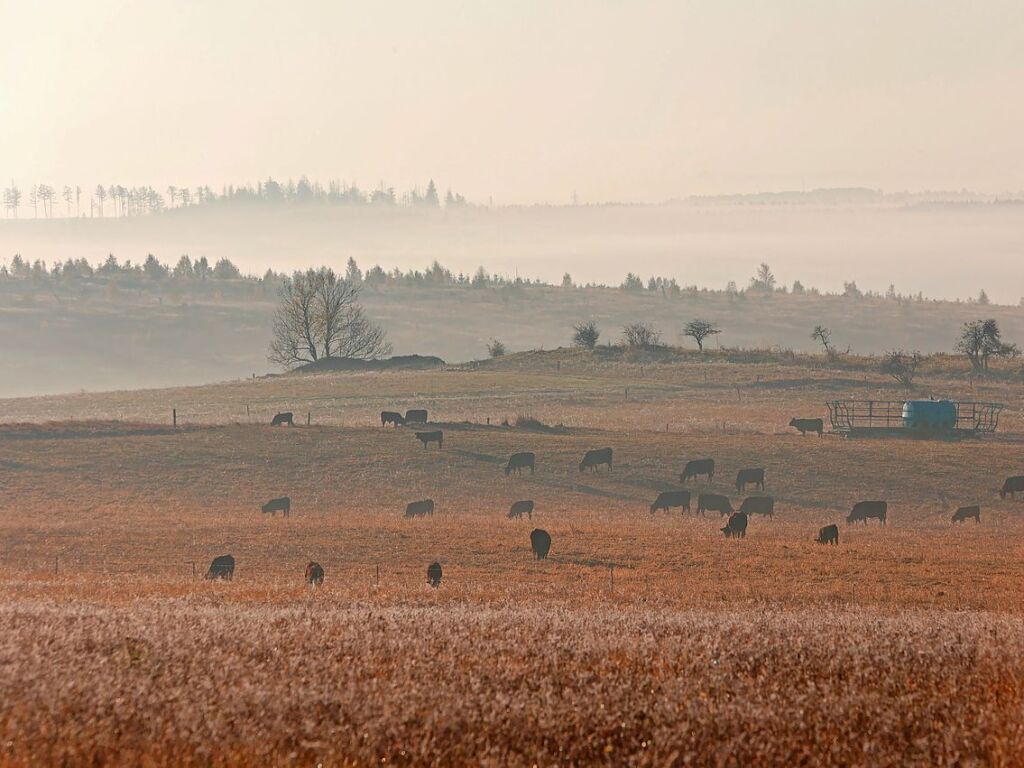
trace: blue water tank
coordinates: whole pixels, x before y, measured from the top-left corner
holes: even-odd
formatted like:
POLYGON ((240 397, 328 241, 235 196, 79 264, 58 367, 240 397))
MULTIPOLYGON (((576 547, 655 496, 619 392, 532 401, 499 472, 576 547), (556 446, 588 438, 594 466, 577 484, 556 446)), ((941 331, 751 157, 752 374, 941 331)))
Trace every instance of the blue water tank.
POLYGON ((904 403, 902 414, 904 426, 908 428, 935 430, 951 430, 956 427, 957 417, 957 408, 954 402, 947 400, 911 400, 904 403))

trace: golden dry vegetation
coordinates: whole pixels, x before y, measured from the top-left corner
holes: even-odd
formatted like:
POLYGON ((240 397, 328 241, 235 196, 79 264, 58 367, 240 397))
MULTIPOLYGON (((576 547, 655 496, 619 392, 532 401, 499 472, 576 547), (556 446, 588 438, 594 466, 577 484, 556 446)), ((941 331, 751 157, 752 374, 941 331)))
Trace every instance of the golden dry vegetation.
MULTIPOLYGON (((0 445, 0 764, 376 764, 1015 765, 1024 761, 1024 502, 998 498, 1002 478, 1024 473, 1019 384, 974 382, 975 397, 1009 403, 1003 434, 992 439, 955 442, 820 439, 784 429, 791 415, 821 415, 823 399, 862 393, 900 397, 878 378, 800 367, 711 363, 701 366, 546 366, 514 359, 484 370, 276 378, 200 388, 0 401, 0 445), (684 460, 706 456, 719 463, 713 489, 741 501, 732 483, 739 467, 765 466, 777 516, 752 520, 745 540, 724 540, 719 516, 647 511, 658 491, 674 488, 684 460), (408 429, 380 429, 379 409, 428 406, 445 431, 445 450, 423 449, 408 429), (855 500, 888 499, 889 525, 847 526, 841 522, 855 500), (613 472, 579 473, 583 450, 607 445, 616 450, 613 472), (315 406, 313 425, 274 429, 258 422, 279 408, 303 412, 315 406), (229 551, 238 561, 233 583, 199 579, 212 557, 229 551), (503 462, 518 449, 537 452, 537 474, 506 478, 503 462), (554 543, 547 562, 531 558, 529 530, 548 529, 554 543), (566 428, 542 432, 499 425, 520 412, 566 428), (259 504, 284 493, 293 498, 290 518, 263 516, 259 504), (433 518, 404 520, 405 503, 428 496, 437 502, 433 518), (328 574, 322 589, 307 589, 301 574, 308 560, 321 561, 328 574), (980 502, 983 523, 949 524, 955 507, 980 502), (813 543, 820 525, 841 523, 839 548, 813 543), (534 520, 507 520, 512 500, 535 499, 534 520), (437 559, 445 569, 440 590, 425 585, 426 566, 437 559), (166 425, 170 403, 189 417, 177 431, 166 425)), ((946 392, 970 384, 937 376, 924 384, 946 392)))

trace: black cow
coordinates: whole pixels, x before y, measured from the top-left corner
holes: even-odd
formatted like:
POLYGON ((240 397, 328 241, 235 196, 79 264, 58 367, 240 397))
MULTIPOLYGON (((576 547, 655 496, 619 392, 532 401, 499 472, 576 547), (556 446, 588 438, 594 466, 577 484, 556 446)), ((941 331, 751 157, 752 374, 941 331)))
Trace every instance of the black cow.
POLYGON ((599 449, 588 450, 584 456, 579 466, 579 471, 582 472, 588 468, 595 472, 597 467, 603 464, 607 465, 610 473, 612 466, 612 448, 603 448, 599 449))
POLYGON ((264 513, 269 513, 276 517, 276 511, 282 511, 285 517, 290 516, 290 497, 286 496, 272 499, 263 505, 260 510, 264 513))
POLYGON ((381 411, 381 423, 383 428, 388 424, 393 424, 395 427, 400 426, 404 426, 406 420, 404 416, 398 412, 386 411, 381 411))
POLYGON ((531 547, 533 552, 537 560, 546 559, 551 546, 551 537, 544 529, 535 529, 530 533, 531 547))
POLYGON ((650 510, 652 514, 658 510, 663 510, 667 512, 674 507, 680 507, 689 513, 690 509, 691 494, 688 490, 661 492, 656 499, 651 505, 650 510))
POLYGON ((819 418, 817 419, 804 419, 792 418, 788 426, 795 428, 800 431, 802 436, 805 436, 807 432, 816 432, 820 438, 823 433, 823 420, 819 418))
POLYGON ((774 510, 774 498, 767 496, 757 496, 745 498, 741 505, 740 511, 748 515, 758 514, 773 518, 774 510))
POLYGON ((230 555, 222 555, 214 558, 204 578, 208 580, 223 580, 232 581, 235 567, 235 559, 230 555))
POLYGON ((532 521, 532 513, 534 509, 534 502, 531 500, 521 500, 513 502, 513 503, 508 514, 509 519, 521 518, 525 513, 532 521))
POLYGON ((731 515, 725 527, 721 529, 727 539, 735 537, 740 538, 745 537, 748 522, 748 518, 746 514, 742 512, 738 512, 731 515))
POLYGON ((405 518, 415 518, 413 517, 432 515, 434 512, 434 502, 430 499, 412 502, 408 504, 405 513, 405 518))
POLYGON ((859 522, 863 522, 866 526, 868 520, 875 518, 879 519, 882 525, 886 525, 887 511, 887 502, 883 501, 862 501, 855 504, 851 512, 846 519, 847 524, 859 522))
POLYGON ((272 418, 271 426, 278 426, 286 424, 290 427, 294 426, 293 413, 291 412, 282 412, 277 414, 272 418))
POLYGON ((318 562, 309 561, 305 570, 305 579, 307 584, 318 586, 323 584, 325 574, 322 566, 318 562))
POLYGON ((422 442, 424 448, 426 449, 429 443, 434 442, 438 444, 440 450, 443 446, 443 431, 437 430, 438 431, 420 432, 415 433, 416 438, 422 442))
POLYGON ((817 538, 815 541, 820 544, 830 544, 838 546, 839 542, 839 529, 837 525, 833 524, 821 528, 817 538))
POLYGON ((691 478, 695 479, 699 476, 706 475, 709 483, 713 481, 715 470, 715 463, 713 459, 690 460, 685 466, 683 471, 680 476, 681 482, 685 483, 691 478))
POLYGON ((524 468, 528 467, 533 475, 535 468, 535 454, 531 452, 521 452, 512 454, 505 468, 505 475, 509 476, 513 471, 521 475, 524 468))
POLYGON ((1024 475, 1007 477, 999 493, 1003 500, 1008 494, 1014 501, 1016 492, 1024 492, 1024 475))
POLYGON ((743 492, 748 484, 754 484, 758 489, 763 491, 765 488, 765 482, 764 478, 765 472, 764 468, 750 468, 739 470, 736 481, 736 486, 737 492, 743 492))
POLYGON ((404 419, 406 423, 427 423, 428 419, 428 412, 424 409, 411 409, 406 412, 404 419))
POLYGON ((720 516, 733 513, 733 509, 728 498, 722 495, 706 493, 701 493, 698 497, 698 513, 703 516, 704 512, 708 510, 720 512, 720 516))
POLYGON ((427 582, 431 587, 435 588, 439 587, 442 577, 442 570, 441 566, 438 562, 434 562, 427 568, 427 582))
POLYGON ((961 523, 968 519, 975 518, 976 523, 980 523, 980 506, 977 505, 961 507, 953 514, 951 521, 954 523, 961 523))

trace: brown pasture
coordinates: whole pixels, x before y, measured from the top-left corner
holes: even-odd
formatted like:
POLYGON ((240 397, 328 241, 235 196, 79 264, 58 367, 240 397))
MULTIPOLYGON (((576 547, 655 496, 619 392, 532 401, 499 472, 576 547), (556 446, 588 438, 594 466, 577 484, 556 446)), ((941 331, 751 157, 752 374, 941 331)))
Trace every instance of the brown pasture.
MULTIPOLYGON (((619 372, 475 371, 272 379, 187 390, 117 393, 1 402, 0 444, 0 764, 70 763, 177 764, 628 764, 1015 765, 1024 760, 1024 502, 998 499, 1002 477, 1024 472, 1021 437, 1011 429, 995 439, 952 442, 821 439, 785 429, 790 415, 818 416, 830 382, 817 371, 788 372, 775 368, 758 375, 797 383, 731 392, 698 372, 676 382, 669 371, 647 371, 626 400, 619 372), (647 511, 658 491, 676 488, 684 461, 707 456, 718 464, 713 490, 741 502, 732 485, 738 467, 764 466, 776 518, 754 518, 744 540, 724 540, 719 516, 647 511), (427 407, 445 430, 445 450, 424 452, 410 431, 369 426, 385 405, 427 407), (244 408, 258 391, 265 411, 322 403, 312 426, 282 429, 214 415, 244 408), (889 525, 847 526, 843 520, 855 500, 888 499, 889 525), (583 451, 608 445, 616 451, 613 472, 578 472, 583 451), (233 583, 210 583, 200 578, 213 557, 225 552, 238 560, 233 583), (535 451, 537 474, 506 477, 502 469, 510 453, 535 451), (542 432, 498 425, 520 412, 566 428, 542 432), (553 535, 549 560, 532 559, 528 533, 537 526, 553 535), (290 518, 262 516, 259 504, 282 494, 293 499, 290 518), (975 502, 982 506, 982 524, 950 525, 952 510, 975 502), (508 504, 523 497, 537 502, 533 521, 506 519, 508 504), (172 402, 184 413, 204 414, 174 431, 159 415, 172 402), (305 586, 302 569, 312 559, 325 565, 326 581, 317 591, 305 586), (404 520, 406 502, 434 498, 433 517, 404 520), (814 543, 819 527, 835 521, 841 528, 839 548, 814 543), (445 570, 439 591, 426 586, 426 567, 436 559, 445 570), (711 422, 733 413, 724 431, 711 422)), ((730 365, 731 378, 752 378, 746 366, 730 365)), ((1020 393, 1005 384, 1002 400, 1019 404, 1020 393)))

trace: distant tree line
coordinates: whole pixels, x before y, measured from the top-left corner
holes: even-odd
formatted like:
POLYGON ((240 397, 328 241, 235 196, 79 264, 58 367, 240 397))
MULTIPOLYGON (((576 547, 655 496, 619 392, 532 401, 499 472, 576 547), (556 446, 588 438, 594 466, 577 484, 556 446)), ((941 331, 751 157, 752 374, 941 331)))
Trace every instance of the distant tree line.
MULTIPOLYGON (((49 265, 41 260, 28 261, 17 253, 8 265, 0 261, 0 279, 30 279, 36 281, 58 278, 65 282, 98 278, 122 278, 145 282, 158 282, 169 278, 181 281, 216 279, 221 280, 245 280, 272 286, 280 284, 288 275, 268 269, 263 275, 244 275, 229 259, 221 258, 211 265, 204 256, 194 260, 188 255, 182 255, 174 264, 162 262, 151 253, 138 263, 128 259, 122 263, 112 254, 104 262, 93 265, 83 258, 66 260, 49 265)), ((346 267, 345 278, 354 284, 375 288, 381 286, 432 287, 463 287, 477 289, 502 289, 510 292, 533 286, 553 287, 551 283, 535 278, 492 274, 481 266, 471 273, 454 272, 435 260, 425 269, 385 269, 378 264, 364 270, 350 257, 346 267)), ((841 296, 853 300, 881 300, 920 303, 926 301, 923 295, 907 296, 897 293, 891 284, 884 295, 870 291, 861 291, 853 281, 845 283, 842 294, 824 293, 795 281, 791 290, 778 283, 768 264, 762 264, 746 289, 740 290, 734 281, 730 281, 723 292, 732 299, 766 298, 776 294, 841 296)), ((681 287, 675 278, 652 276, 645 281, 640 275, 629 273, 619 288, 631 293, 660 295, 669 300, 688 296, 722 294, 721 290, 693 285, 681 287)), ((604 283, 577 284, 569 273, 565 273, 559 285, 565 289, 609 288, 604 283)), ((967 303, 988 306, 991 302, 983 289, 976 298, 968 299, 967 303)))
POLYGON ((374 190, 363 190, 355 184, 332 180, 325 185, 304 176, 296 180, 278 181, 272 178, 253 184, 227 185, 216 191, 209 186, 168 186, 164 193, 150 186, 98 185, 90 192, 66 185, 60 191, 47 184, 36 184, 24 191, 12 181, 2 192, 2 204, 6 218, 18 218, 23 207, 31 209, 33 218, 51 218, 55 215, 69 218, 87 216, 101 218, 107 216, 121 217, 153 214, 170 210, 217 205, 298 205, 403 206, 433 208, 457 208, 471 205, 464 196, 449 189, 442 198, 433 179, 429 180, 425 188, 416 187, 402 194, 382 183, 374 190))

